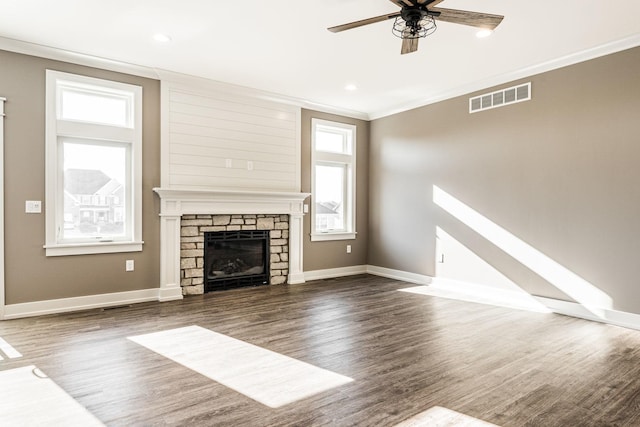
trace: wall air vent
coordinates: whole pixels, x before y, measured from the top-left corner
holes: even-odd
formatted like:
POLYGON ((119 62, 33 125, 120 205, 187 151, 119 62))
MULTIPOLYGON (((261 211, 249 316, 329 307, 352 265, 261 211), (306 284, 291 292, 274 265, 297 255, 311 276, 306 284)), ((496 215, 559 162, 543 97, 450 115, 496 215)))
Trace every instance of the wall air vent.
POLYGON ((531 99, 531 82, 529 82, 524 84, 504 89, 494 92, 473 97, 469 99, 469 112, 473 113, 485 110, 504 106, 515 103, 526 101, 531 99))

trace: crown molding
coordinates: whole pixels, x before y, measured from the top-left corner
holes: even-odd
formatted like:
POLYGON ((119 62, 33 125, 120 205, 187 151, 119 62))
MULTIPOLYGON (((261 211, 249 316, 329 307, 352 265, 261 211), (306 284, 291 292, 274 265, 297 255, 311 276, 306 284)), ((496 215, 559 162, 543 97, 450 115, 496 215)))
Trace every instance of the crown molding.
POLYGON ((4 37, 0 37, 0 50, 2 50, 54 60, 60 61, 112 71, 124 73, 152 79, 159 79, 156 70, 152 68, 124 62, 81 53, 48 46, 4 37))
POLYGON ((389 116, 417 108, 443 101, 460 96, 466 95, 517 80, 590 60, 632 48, 640 46, 640 33, 578 52, 567 55, 541 63, 529 66, 510 72, 473 82, 467 85, 460 86, 452 90, 443 92, 424 98, 397 105, 388 109, 379 110, 369 114, 369 119, 373 120, 389 116))
POLYGON ((124 73, 157 80, 166 80, 187 85, 197 84, 201 86, 206 86, 220 91, 282 103, 293 105, 303 108, 365 120, 369 120, 369 115, 366 113, 313 102, 302 99, 218 81, 211 79, 164 70, 95 56, 49 46, 4 37, 0 37, 0 50, 34 56, 112 71, 124 73))
POLYGON ((311 101, 200 77, 109 59, 39 44, 21 41, 0 36, 0 50, 8 51, 87 66, 159 80, 167 80, 178 83, 191 84, 195 82, 223 91, 297 106, 301 108, 363 120, 373 120, 465 95, 499 85, 600 57, 635 47, 640 46, 640 33, 631 36, 538 64, 529 66, 513 71, 484 79, 424 98, 415 100, 388 108, 369 113, 332 106, 311 101))

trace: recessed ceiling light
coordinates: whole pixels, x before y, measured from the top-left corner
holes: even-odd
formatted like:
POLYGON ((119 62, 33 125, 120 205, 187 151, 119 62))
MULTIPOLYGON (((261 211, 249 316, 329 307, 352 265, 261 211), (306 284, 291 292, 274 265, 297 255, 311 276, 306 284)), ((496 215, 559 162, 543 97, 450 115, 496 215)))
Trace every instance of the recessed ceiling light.
POLYGON ((357 90, 357 86, 354 84, 347 84, 344 89, 348 91, 353 91, 357 90))
POLYGON ((165 34, 159 33, 158 33, 153 36, 153 38, 154 40, 161 43, 167 43, 171 41, 172 40, 171 37, 165 34))
POLYGON ((476 33, 476 37, 480 38, 484 38, 490 36, 493 32, 493 31, 488 29, 485 29, 481 30, 476 33))

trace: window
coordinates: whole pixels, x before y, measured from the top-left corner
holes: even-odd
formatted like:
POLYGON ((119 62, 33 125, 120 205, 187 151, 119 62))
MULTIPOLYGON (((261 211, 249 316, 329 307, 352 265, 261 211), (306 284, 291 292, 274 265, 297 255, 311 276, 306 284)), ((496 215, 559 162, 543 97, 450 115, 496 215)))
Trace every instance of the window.
POLYGON ((138 86, 47 70, 46 135, 46 256, 142 251, 141 214, 142 89, 138 86))
POLYGON ((355 239, 355 151, 356 127, 352 125, 326 121, 312 118, 312 224, 311 241, 355 239))

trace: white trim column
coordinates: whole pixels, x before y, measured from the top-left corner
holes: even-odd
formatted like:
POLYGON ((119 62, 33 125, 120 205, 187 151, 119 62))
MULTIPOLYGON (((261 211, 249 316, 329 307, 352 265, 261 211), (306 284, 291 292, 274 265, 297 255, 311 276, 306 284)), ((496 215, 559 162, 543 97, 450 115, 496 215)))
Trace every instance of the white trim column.
POLYGON ((160 240, 161 244, 160 265, 160 287, 158 301, 164 301, 175 300, 183 298, 180 282, 180 227, 181 215, 174 215, 160 214, 161 220, 160 240))
POLYGON ((305 282, 303 267, 303 214, 299 213, 292 213, 289 217, 289 265, 288 284, 297 284, 305 282))

